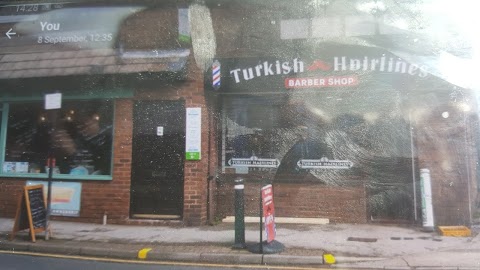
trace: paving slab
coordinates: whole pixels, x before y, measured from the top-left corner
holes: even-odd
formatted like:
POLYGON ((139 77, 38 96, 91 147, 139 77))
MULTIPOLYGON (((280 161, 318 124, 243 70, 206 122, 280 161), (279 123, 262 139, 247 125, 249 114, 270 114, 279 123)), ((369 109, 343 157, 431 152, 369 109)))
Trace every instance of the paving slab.
POLYGON ((29 251, 31 243, 27 242, 11 241, 7 241, 4 240, 0 241, 0 249, 4 250, 17 251, 29 251))
POLYGON ((264 255, 263 259, 263 263, 266 265, 321 265, 324 263, 323 258, 323 256, 297 256, 274 254, 270 254, 268 255, 264 255))
POLYGON ((200 256, 200 261, 213 263, 224 264, 262 264, 262 255, 258 254, 241 253, 235 254, 228 254, 206 253, 202 253, 200 256))
POLYGON ((466 250, 463 252, 433 252, 415 255, 404 256, 404 260, 408 263, 409 266, 418 268, 421 267, 430 267, 434 266, 443 267, 451 267, 453 268, 461 266, 464 267, 475 267, 480 270, 480 252, 471 252, 466 250))
POLYGON ((179 252, 181 253, 166 252, 150 251, 147 256, 147 260, 166 261, 173 261, 192 262, 196 262, 200 261, 200 255, 199 253, 179 252))
POLYGON ((383 260, 367 261, 354 262, 348 263, 336 264, 335 267, 344 268, 351 268, 358 269, 356 268, 367 269, 411 269, 411 268, 403 258, 399 258, 395 257, 396 258, 387 258, 383 260))
MULTIPOLYGON (((330 224, 326 225, 298 224, 278 224, 276 240, 285 245, 285 250, 279 254, 265 255, 253 254, 243 250, 233 250, 234 232, 233 224, 221 224, 214 226, 188 227, 174 226, 143 226, 107 225, 53 221, 52 226, 53 235, 50 241, 45 241, 40 233, 36 243, 30 242, 27 231, 20 232, 12 242, 8 240, 13 224, 13 219, 0 218, 0 249, 10 251, 29 251, 133 259, 137 257, 138 251, 143 248, 153 248, 147 255, 147 260, 223 263, 285 265, 315 265, 323 262, 323 252, 333 253, 337 260, 337 267, 350 268, 409 269, 413 267, 454 267, 480 269, 480 262, 475 258, 480 258, 480 238, 477 231, 470 237, 446 237, 433 233, 422 232, 419 227, 386 226, 367 224, 330 224), (349 238, 359 240, 375 239, 378 241, 348 241, 349 238), (433 257, 437 252, 439 257, 433 257)), ((259 237, 258 224, 246 224, 246 239, 248 245, 257 243, 259 237)))
POLYGON ((64 243, 55 242, 53 243, 31 244, 29 247, 29 251, 33 252, 48 253, 58 254, 73 255, 81 255, 81 247, 64 244, 64 243))

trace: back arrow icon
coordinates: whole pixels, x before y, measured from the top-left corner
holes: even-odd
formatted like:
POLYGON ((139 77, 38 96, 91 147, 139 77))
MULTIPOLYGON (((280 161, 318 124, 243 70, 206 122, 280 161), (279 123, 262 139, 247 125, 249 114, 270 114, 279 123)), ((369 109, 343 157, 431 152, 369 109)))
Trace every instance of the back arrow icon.
POLYGON ((7 35, 8 39, 12 39, 11 38, 12 35, 16 35, 16 32, 12 32, 13 29, 11 27, 10 30, 6 32, 6 37, 7 35))

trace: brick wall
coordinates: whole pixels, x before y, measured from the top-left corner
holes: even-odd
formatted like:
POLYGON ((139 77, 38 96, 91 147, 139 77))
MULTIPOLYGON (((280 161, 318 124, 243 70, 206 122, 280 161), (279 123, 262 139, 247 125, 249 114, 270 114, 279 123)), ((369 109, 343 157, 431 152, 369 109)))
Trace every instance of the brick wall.
POLYGON ((0 217, 5 217, 14 218, 19 198, 22 193, 23 186, 25 185, 25 181, 18 179, 0 179, 0 217))
POLYGON ((473 128, 468 128, 475 121, 452 105, 444 104, 431 111, 431 113, 416 124, 416 143, 420 168, 428 168, 431 173, 434 216, 436 225, 470 225, 471 219, 470 207, 474 202, 476 175, 476 142, 473 128), (442 117, 443 112, 449 112, 449 118, 442 117))
MULTIPOLYGON (((217 158, 215 119, 210 115, 214 113, 212 108, 206 105, 204 90, 203 71, 197 68, 194 56, 196 52, 192 51, 192 55, 188 62, 186 80, 182 82, 171 82, 164 84, 156 84, 160 87, 150 87, 138 90, 135 99, 140 100, 144 99, 153 100, 173 100, 184 99, 186 108, 198 107, 202 108, 202 159, 198 161, 185 161, 184 172, 184 207, 183 220, 186 225, 206 224, 208 212, 211 217, 215 210, 215 205, 208 200, 215 188, 215 181, 210 181, 210 189, 208 183, 209 176, 214 176, 217 158)), ((162 7, 155 9, 149 9, 135 14, 127 19, 121 27, 119 38, 125 49, 153 49, 164 48, 169 49, 178 47, 178 25, 178 11, 176 7, 167 8, 162 7), (146 20, 156 22, 145 26, 146 20)))
POLYGON ((195 63, 192 58, 190 62, 188 77, 191 82, 190 87, 184 89, 178 94, 186 99, 186 108, 199 107, 202 109, 202 118, 201 139, 202 137, 201 157, 201 161, 185 161, 184 194, 184 210, 183 219, 186 225, 201 225, 207 222, 208 177, 210 172, 209 145, 209 131, 210 123, 209 110, 207 109, 204 91, 203 73, 195 67, 195 63))
POLYGON ((209 114, 210 118, 208 122, 209 126, 209 135, 208 137, 210 141, 208 143, 209 158, 210 162, 209 161, 208 189, 208 193, 207 218, 210 223, 214 221, 217 208, 217 202, 215 193, 217 189, 217 184, 216 180, 218 177, 217 172, 218 158, 218 146, 219 134, 220 132, 218 127, 219 123, 218 119, 213 112, 214 108, 210 105, 208 107, 210 111, 209 114))
POLYGON ((73 220, 86 222, 101 223, 105 212, 108 216, 108 223, 123 223, 129 218, 130 190, 131 168, 132 147, 133 113, 133 101, 125 99, 115 101, 114 145, 113 160, 113 177, 112 181, 82 181, 82 188, 81 217, 73 220))
POLYGON ((183 221, 186 226, 204 224, 207 222, 208 192, 208 180, 209 172, 211 175, 212 162, 216 162, 216 145, 211 141, 215 139, 211 137, 209 145, 209 136, 215 135, 208 128, 214 125, 213 118, 208 116, 211 112, 206 104, 204 89, 203 73, 196 68, 194 58, 190 57, 187 76, 185 81, 171 83, 163 85, 155 89, 150 89, 146 88, 138 90, 135 99, 140 100, 146 99, 151 100, 175 100, 184 99, 186 108, 200 107, 202 110, 202 129, 201 133, 202 139, 202 157, 200 161, 185 161, 184 170, 184 202, 183 221))
POLYGON ((174 100, 184 99, 187 107, 202 107, 202 161, 186 161, 184 168, 184 203, 183 222, 186 226, 205 224, 207 220, 207 181, 209 169, 209 161, 215 161, 215 146, 210 144, 214 159, 208 159, 209 117, 203 93, 203 77, 196 76, 195 67, 191 65, 192 71, 186 81, 163 84, 156 88, 138 89, 135 98, 131 100, 121 100, 117 101, 116 111, 114 157, 114 170, 113 181, 104 183, 85 181, 83 188, 81 217, 74 220, 90 222, 101 222, 104 212, 108 213, 108 223, 151 225, 164 224, 173 224, 169 222, 156 222, 136 220, 129 220, 129 214, 131 170, 133 115, 133 106, 134 100, 174 100))
MULTIPOLYGON (((311 183, 280 183, 273 185, 274 189, 274 200, 276 216, 281 217, 322 218, 328 218, 331 223, 366 223, 366 197, 364 185, 357 187, 337 187, 311 183)), ((218 210, 217 215, 221 218, 234 215, 234 189, 232 180, 219 184, 217 198, 218 210)), ((245 216, 258 216, 261 184, 258 182, 245 182, 245 216)))
POLYGON ((124 48, 128 50, 169 49, 178 47, 178 12, 177 8, 161 7, 163 8, 156 8, 148 9, 135 13, 124 20, 122 24, 119 28, 119 42, 124 45, 124 48))

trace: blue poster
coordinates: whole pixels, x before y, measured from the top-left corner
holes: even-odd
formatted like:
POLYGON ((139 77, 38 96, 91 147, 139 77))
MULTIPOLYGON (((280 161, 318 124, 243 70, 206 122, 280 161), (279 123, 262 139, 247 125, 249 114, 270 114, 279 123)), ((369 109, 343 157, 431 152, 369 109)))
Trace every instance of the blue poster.
MULTIPOLYGON (((51 215, 60 216, 68 216, 77 217, 80 215, 81 189, 82 185, 78 182, 52 182, 51 207, 51 215)), ((47 197, 48 181, 31 181, 27 181, 27 185, 37 185, 41 184, 44 185, 44 194, 46 199, 47 197)))

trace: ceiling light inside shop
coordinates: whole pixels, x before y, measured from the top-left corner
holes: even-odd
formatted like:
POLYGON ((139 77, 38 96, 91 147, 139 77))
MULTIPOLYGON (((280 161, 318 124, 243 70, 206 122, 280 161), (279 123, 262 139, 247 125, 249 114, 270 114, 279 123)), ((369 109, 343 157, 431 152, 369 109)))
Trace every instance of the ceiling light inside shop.
POLYGON ((446 111, 442 113, 442 117, 446 119, 447 118, 449 117, 449 113, 450 112, 446 111))

